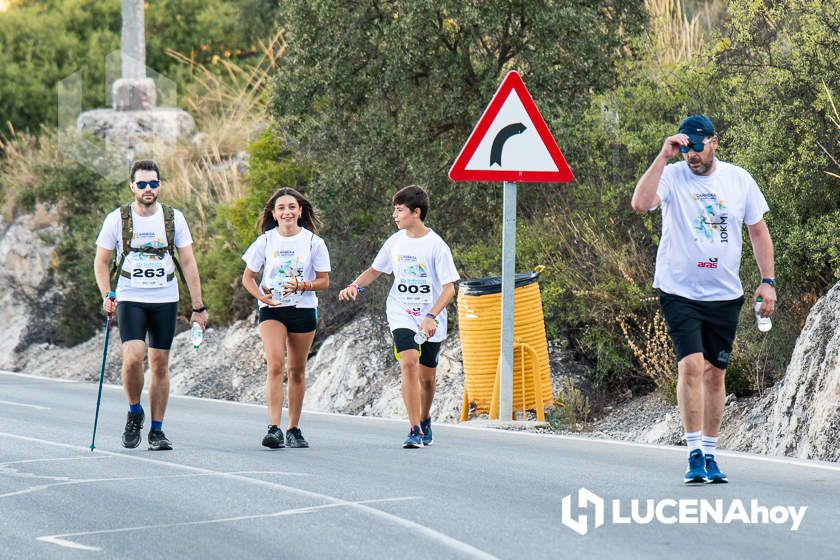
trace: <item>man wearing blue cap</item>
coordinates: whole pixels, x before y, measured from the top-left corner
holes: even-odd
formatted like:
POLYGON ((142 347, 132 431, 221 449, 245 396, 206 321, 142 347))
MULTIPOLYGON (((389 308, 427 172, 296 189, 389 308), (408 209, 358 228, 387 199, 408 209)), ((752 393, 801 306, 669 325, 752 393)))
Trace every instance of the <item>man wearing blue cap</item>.
POLYGON ((753 304, 761 297, 761 315, 772 315, 776 302, 773 243, 763 216, 769 208, 755 181, 744 169, 715 158, 718 140, 713 123, 705 115, 691 115, 681 122, 678 133, 665 139, 659 154, 638 182, 631 203, 633 209, 642 212, 662 207, 662 233, 658 249, 653 286, 659 290, 661 308, 675 347, 678 366, 677 398, 689 451, 688 468, 683 479, 687 483, 726 483, 728 478, 719 468, 714 457, 725 401, 725 369, 729 360, 744 294, 739 275, 742 246, 742 224, 746 225, 762 279, 753 293, 753 304), (680 153, 684 160, 671 164, 667 162, 680 153))

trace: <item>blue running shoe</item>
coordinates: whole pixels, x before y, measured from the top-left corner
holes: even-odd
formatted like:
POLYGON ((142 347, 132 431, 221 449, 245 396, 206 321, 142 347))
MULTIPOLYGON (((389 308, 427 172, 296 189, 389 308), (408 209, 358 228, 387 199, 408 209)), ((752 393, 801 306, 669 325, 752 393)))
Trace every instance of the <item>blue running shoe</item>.
POLYGON ((701 449, 695 449, 689 454, 688 463, 688 467, 684 476, 684 482, 688 484, 699 483, 703 483, 707 482, 707 477, 706 464, 703 452, 701 449))
POLYGON ((408 436, 405 440, 402 445, 403 448, 412 449, 418 448, 422 448, 423 446, 422 438, 419 426, 413 426, 408 436))
POLYGON ((429 446, 433 444, 433 438, 431 424, 431 418, 429 417, 421 422, 420 427, 423 433, 422 437, 422 441, 424 446, 429 446))
POLYGON ((707 475, 707 479, 708 483, 716 484, 717 483, 728 483, 728 479, 725 473, 721 472, 715 460, 714 455, 708 454, 705 457, 705 467, 707 475))

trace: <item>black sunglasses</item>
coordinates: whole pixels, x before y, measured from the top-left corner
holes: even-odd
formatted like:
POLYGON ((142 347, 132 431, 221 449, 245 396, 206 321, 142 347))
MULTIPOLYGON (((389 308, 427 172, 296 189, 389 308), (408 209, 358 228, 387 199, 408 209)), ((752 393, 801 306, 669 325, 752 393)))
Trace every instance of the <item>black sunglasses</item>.
POLYGON ((685 146, 681 146, 679 150, 682 154, 687 154, 692 148, 696 153, 701 153, 705 150, 705 145, 710 142, 712 138, 710 137, 700 142, 691 142, 685 146))
POLYGON ((148 186, 152 189, 157 189, 161 183, 157 180, 152 181, 139 181, 135 182, 135 186, 140 190, 145 190, 148 186))

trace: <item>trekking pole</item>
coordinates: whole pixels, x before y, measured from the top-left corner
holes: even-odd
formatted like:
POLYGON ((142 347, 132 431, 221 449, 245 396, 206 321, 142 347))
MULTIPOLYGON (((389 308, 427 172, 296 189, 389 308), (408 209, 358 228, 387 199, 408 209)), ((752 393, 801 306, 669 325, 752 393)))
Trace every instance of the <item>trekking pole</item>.
MULTIPOLYGON (((106 365, 106 361, 112 317, 112 312, 108 312, 106 321, 105 338, 102 361, 99 382, 95 416, 93 428, 92 439, 90 447, 91 453, 95 448, 95 439, 101 400, 102 390, 104 379, 104 373, 106 365)), ((114 301, 116 296, 115 292, 111 291, 107 296, 109 300, 114 301)))

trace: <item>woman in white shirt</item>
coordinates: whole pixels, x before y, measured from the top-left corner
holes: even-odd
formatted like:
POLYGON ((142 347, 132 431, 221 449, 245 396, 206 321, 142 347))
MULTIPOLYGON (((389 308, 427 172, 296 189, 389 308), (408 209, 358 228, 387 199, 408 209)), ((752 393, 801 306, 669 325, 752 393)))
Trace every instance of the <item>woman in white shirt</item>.
POLYGON ((309 447, 299 427, 305 384, 305 365, 315 334, 317 318, 317 299, 315 292, 329 288, 330 260, 324 240, 315 234, 322 225, 312 204, 297 189, 281 188, 274 193, 266 203, 259 225, 262 234, 253 242, 242 257, 246 264, 242 279, 245 289, 257 299, 259 308, 259 329, 267 359, 266 395, 269 417, 268 431, 262 441, 262 445, 270 448, 295 447, 309 447), (288 350, 288 407, 289 423, 285 439, 280 426, 284 395, 284 365, 288 350), (262 275, 258 282, 257 277, 261 269, 262 275))

